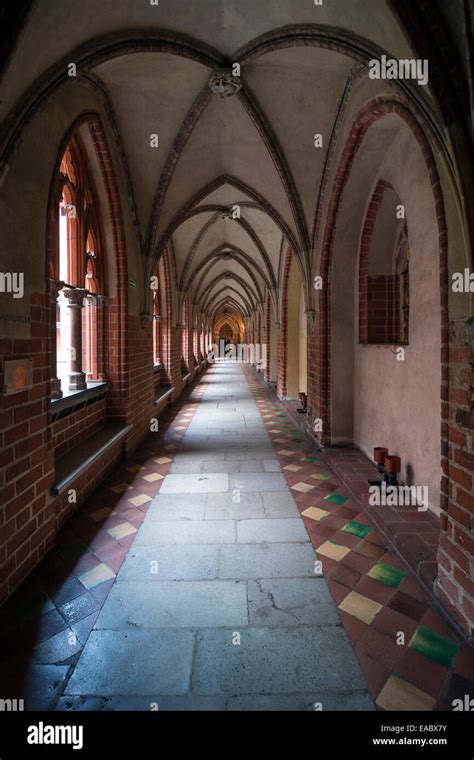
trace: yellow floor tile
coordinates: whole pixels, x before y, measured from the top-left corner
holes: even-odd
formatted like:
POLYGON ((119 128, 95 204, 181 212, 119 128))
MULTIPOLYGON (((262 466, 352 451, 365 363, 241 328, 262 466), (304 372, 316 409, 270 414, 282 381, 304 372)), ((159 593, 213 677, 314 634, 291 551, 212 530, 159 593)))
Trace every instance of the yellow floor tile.
POLYGON ((325 510, 315 507, 310 507, 303 512, 302 511, 302 515, 306 517, 314 520, 319 521, 331 514, 325 510))
POLYGON ((172 459, 168 457, 161 457, 154 460, 152 460, 156 463, 160 465, 166 464, 172 462, 172 459))
POLYGON ((413 685, 393 675, 388 680, 376 700, 376 705, 387 711, 432 711, 436 700, 413 685))
POLYGON ((317 555, 321 554, 326 557, 335 561, 340 561, 350 552, 349 548, 339 545, 329 541, 327 541, 319 547, 318 547, 316 551, 317 555))
POLYGON ((303 482, 298 482, 298 483, 290 487, 292 488, 292 489, 302 493, 305 493, 315 488, 311 485, 303 482))
POLYGON ((152 501, 152 497, 146 494, 141 494, 132 498, 128 499, 128 501, 137 507, 149 502, 152 501))
POLYGON ((369 625, 371 624, 378 613, 382 608, 384 606, 355 591, 351 591, 340 604, 339 608, 363 622, 369 625))
POLYGON ((113 528, 110 528, 107 532, 113 539, 119 540, 138 531, 137 529, 129 523, 125 522, 113 528))
POLYGON ((113 491, 119 494, 123 493, 128 490, 131 490, 132 487, 127 483, 123 483, 115 486, 110 489, 113 491))
POLYGON ((151 483, 164 479, 164 476, 158 473, 151 473, 151 474, 144 476, 143 477, 144 480, 151 483))
POLYGON ((111 514, 113 510, 109 508, 102 508, 90 514, 91 519, 92 519, 96 522, 101 522, 105 520, 111 514))
POLYGON ((80 575, 79 577, 84 586, 88 589, 90 589, 108 580, 114 579, 116 577, 113 572, 106 564, 102 563, 96 567, 80 575))
POLYGON ((293 472, 297 472, 303 468, 299 466, 294 464, 291 464, 286 466, 282 469, 287 470, 293 472))

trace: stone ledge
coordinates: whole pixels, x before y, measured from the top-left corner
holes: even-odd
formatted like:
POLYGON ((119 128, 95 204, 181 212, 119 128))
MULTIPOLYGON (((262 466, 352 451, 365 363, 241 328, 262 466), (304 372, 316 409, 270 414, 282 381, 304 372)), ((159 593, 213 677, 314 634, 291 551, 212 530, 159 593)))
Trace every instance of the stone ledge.
POLYGON ((74 481, 92 464, 115 444, 123 439, 131 429, 132 425, 117 423, 109 423, 90 437, 69 451, 58 459, 55 467, 56 481, 51 490, 52 495, 57 496, 64 492, 69 485, 74 481))
POLYGON ((106 396, 110 384, 106 382, 102 382, 97 384, 93 385, 84 390, 71 393, 59 399, 53 399, 50 404, 52 420, 54 422, 77 411, 86 406, 106 396))
POLYGON ((174 388, 172 387, 162 387, 157 390, 163 391, 157 395, 154 400, 155 405, 161 405, 166 400, 171 398, 174 388))

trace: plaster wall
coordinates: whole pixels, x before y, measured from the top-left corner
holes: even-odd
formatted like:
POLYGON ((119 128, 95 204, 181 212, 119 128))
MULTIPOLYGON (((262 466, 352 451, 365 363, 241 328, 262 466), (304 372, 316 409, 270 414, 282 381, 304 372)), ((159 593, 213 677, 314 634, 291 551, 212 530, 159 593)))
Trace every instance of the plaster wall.
POLYGON ((354 380, 354 442, 370 457, 374 446, 384 446, 402 458, 402 480, 410 484, 429 486, 429 507, 435 512, 439 511, 440 463, 440 390, 441 380, 440 359, 441 341, 438 233, 435 211, 428 173, 419 148, 407 130, 403 128, 380 168, 380 176, 392 183, 406 208, 410 249, 410 307, 409 344, 405 349, 405 361, 398 361, 397 356, 389 347, 360 345, 357 341, 358 291, 356 280, 354 309, 356 326, 354 342, 355 365, 354 380), (405 172, 406 164, 410 164, 410 175, 405 172))

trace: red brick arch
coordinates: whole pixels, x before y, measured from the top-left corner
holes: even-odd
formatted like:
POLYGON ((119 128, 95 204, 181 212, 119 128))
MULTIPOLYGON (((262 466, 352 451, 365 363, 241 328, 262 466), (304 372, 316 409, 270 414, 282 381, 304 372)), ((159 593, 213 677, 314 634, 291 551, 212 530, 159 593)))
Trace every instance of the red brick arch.
MULTIPOLYGON (((378 213, 382 204, 386 189, 395 190, 389 181, 380 178, 377 183, 366 212, 360 245, 359 262, 359 342, 366 344, 374 341, 373 329, 378 327, 369 313, 369 288, 373 295, 373 287, 370 287, 369 268, 369 251, 378 213)), ((398 334, 398 322, 393 309, 390 315, 389 325, 382 317, 384 324, 381 325, 381 335, 387 341, 391 338, 396 341, 394 336, 398 334)), ((396 303, 394 283, 398 281, 395 277, 387 279, 384 275, 383 280, 382 297, 385 302, 387 295, 393 296, 392 303, 396 303)))
POLYGON ((474 546, 470 529, 474 509, 473 482, 472 473, 474 465, 471 448, 469 427, 472 423, 472 409, 471 396, 472 372, 466 372, 466 367, 472 360, 469 331, 463 319, 454 320, 450 326, 448 314, 448 236, 443 195, 437 165, 427 137, 413 113, 399 100, 387 98, 377 98, 366 105, 355 118, 339 162, 328 208, 323 241, 320 271, 325 287, 321 292, 318 322, 309 342, 310 362, 314 375, 309 402, 311 415, 323 419, 323 434, 320 441, 327 445, 331 440, 331 323, 330 319, 332 254, 338 210, 356 157, 368 130, 380 119, 389 114, 396 114, 406 123, 417 141, 428 169, 437 220, 439 256, 441 327, 441 461, 442 471, 440 504, 441 510, 441 533, 438 554, 438 576, 435 587, 436 594, 467 634, 472 636, 474 629, 474 589, 470 573, 474 554, 474 546))
MULTIPOLYGON (((428 168, 438 221, 440 279, 441 290, 442 361, 446 362, 445 354, 447 350, 447 230, 442 192, 438 170, 429 142, 413 113, 399 100, 381 97, 370 101, 356 116, 343 149, 333 184, 332 194, 328 205, 326 222, 323 239, 320 272, 323 279, 323 288, 320 292, 319 317, 315 330, 309 342, 309 364, 314 374, 314 384, 310 391, 308 401, 311 414, 323 421, 323 432, 319 442, 327 446, 331 440, 331 352, 330 295, 331 285, 330 278, 331 272, 332 252, 336 229, 336 221, 342 198, 356 158, 368 131, 378 120, 389 114, 396 114, 408 125, 419 145, 428 168)), ((443 385, 448 386, 447 372, 443 376, 443 385)))
POLYGON ((288 289, 289 277, 293 256, 291 248, 288 248, 286 255, 282 276, 281 288, 280 325, 278 334, 277 355, 277 393, 280 398, 286 396, 287 390, 287 374, 288 352, 287 340, 288 338, 288 289))
MULTIPOLYGON (((84 112, 77 117, 68 129, 61 142, 53 171, 48 202, 46 233, 46 277, 53 277, 57 275, 52 266, 58 241, 54 222, 57 211, 57 184, 56 180, 62 156, 73 136, 81 126, 88 124, 108 198, 114 246, 114 259, 117 277, 116 296, 108 298, 108 331, 109 339, 108 374, 112 385, 108 395, 108 415, 111 420, 124 421, 127 415, 126 403, 127 381, 127 323, 128 301, 126 246, 119 192, 105 130, 100 115, 95 112, 84 112)), ((51 355, 49 351, 49 365, 51 369, 51 355)))

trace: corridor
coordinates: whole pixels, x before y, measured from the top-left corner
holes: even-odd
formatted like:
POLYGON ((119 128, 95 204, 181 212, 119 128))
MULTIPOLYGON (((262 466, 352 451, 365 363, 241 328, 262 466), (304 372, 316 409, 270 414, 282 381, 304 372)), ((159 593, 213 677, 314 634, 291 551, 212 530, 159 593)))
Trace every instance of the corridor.
POLYGON ((153 500, 65 691, 68 696, 92 695, 111 699, 115 707, 147 710, 155 702, 159 709, 310 709, 312 704, 321 703, 324 709, 371 709, 371 698, 324 578, 315 576, 315 553, 240 365, 219 363, 204 376, 205 391, 157 496, 153 500))
POLYGON ((0 17, 5 40, 0 62, 0 710, 63 713, 56 719, 86 724, 89 713, 132 710, 136 721, 154 720, 152 714, 218 712, 235 721, 237 711, 313 711, 354 713, 354 737, 383 711, 448 713, 474 711, 474 214, 474 173, 472 129, 472 17, 464 0, 331 0, 239 0, 123 0, 66 4, 53 0, 3 0, 0 17))
POLYGON ((389 548, 370 519, 321 455, 285 413, 284 408, 251 367, 228 361, 212 364, 184 399, 164 416, 158 432, 149 436, 130 459, 117 467, 58 535, 57 545, 33 577, 5 604, 1 621, 0 679, 8 693, 24 699, 27 710, 374 710, 443 710, 474 688, 474 660, 471 649, 441 617, 424 590, 389 548))

